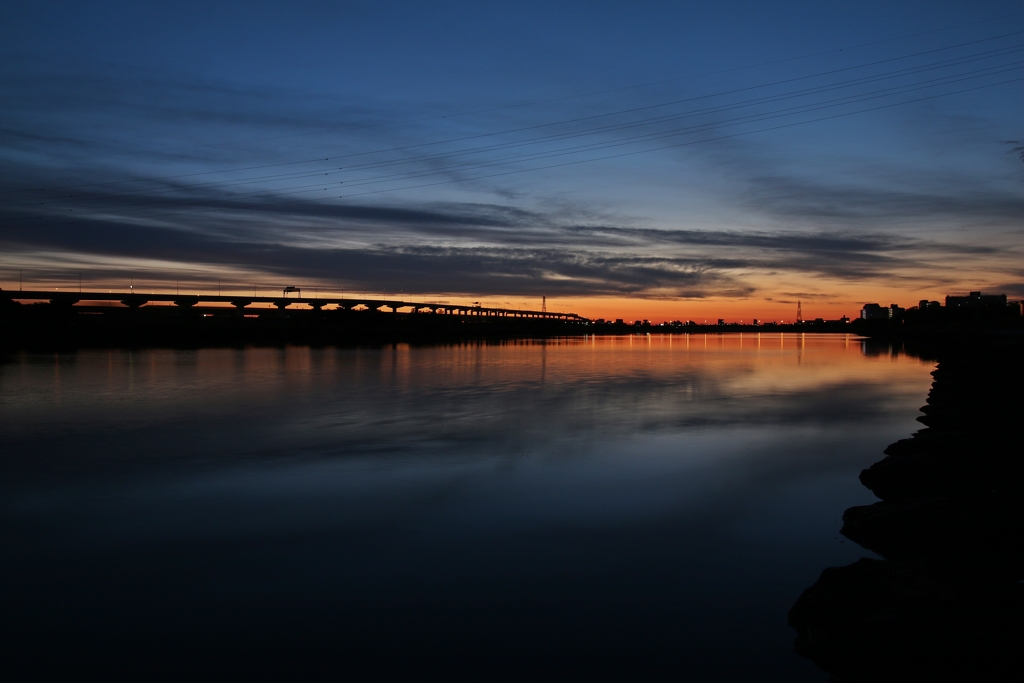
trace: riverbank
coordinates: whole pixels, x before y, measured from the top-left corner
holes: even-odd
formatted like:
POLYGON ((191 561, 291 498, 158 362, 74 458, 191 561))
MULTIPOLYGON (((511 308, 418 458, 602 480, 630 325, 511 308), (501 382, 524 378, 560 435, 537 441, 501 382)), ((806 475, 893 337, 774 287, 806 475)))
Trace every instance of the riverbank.
POLYGON ((1011 680, 1009 672, 1019 673, 1024 641, 1024 585, 1024 462, 1017 419, 1024 407, 1024 340, 1019 335, 990 333, 940 338, 934 382, 919 420, 926 427, 886 448, 886 457, 861 473, 860 481, 882 500, 876 504, 846 509, 841 533, 882 559, 862 559, 850 566, 825 569, 817 583, 805 591, 790 612, 790 623, 797 631, 796 652, 813 660, 837 682, 967 680, 1011 680))

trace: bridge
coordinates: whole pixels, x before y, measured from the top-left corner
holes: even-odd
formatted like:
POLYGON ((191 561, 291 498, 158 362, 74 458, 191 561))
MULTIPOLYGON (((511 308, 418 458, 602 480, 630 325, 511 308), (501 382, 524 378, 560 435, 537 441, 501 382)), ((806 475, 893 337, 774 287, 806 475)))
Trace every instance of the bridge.
POLYGON ((393 313, 447 315, 478 318, 512 318, 558 320, 585 323, 588 319, 573 313, 497 308, 472 305, 358 297, 301 297, 301 291, 289 287, 279 296, 258 296, 187 294, 148 294, 134 291, 126 292, 81 292, 34 290, 0 290, 0 301, 47 302, 56 307, 71 307, 77 304, 89 302, 116 302, 129 309, 138 309, 148 304, 171 304, 187 311, 200 304, 228 304, 241 313, 247 310, 255 312, 261 309, 248 309, 255 304, 269 304, 281 311, 296 305, 305 305, 319 312, 329 306, 348 311, 362 307, 362 310, 380 312, 385 309, 393 313), (288 292, 296 292, 297 296, 287 297, 288 292))

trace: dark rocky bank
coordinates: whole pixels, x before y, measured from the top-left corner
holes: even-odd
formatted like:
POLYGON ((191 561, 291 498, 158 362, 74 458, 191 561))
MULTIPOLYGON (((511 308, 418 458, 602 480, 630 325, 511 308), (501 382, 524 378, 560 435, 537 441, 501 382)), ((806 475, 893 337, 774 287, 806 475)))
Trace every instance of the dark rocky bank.
POLYGON ((1017 336, 975 335, 945 341, 940 348, 932 387, 919 420, 926 426, 911 437, 892 444, 885 451, 887 457, 862 472, 860 480, 882 500, 872 505, 851 508, 844 512, 842 534, 884 559, 862 559, 847 567, 826 569, 790 610, 789 623, 798 632, 794 651, 815 661, 837 683, 962 680, 1019 681, 1024 660, 1024 460, 1020 417, 1024 403, 1024 340, 1017 336))

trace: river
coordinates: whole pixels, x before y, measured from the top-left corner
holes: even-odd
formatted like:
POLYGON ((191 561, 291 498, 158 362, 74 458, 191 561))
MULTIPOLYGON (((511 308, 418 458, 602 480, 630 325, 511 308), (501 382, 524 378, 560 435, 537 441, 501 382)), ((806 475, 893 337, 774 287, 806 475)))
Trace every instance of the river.
POLYGON ((843 509, 875 500, 856 478, 893 441, 911 435, 930 383, 931 362, 870 348, 850 335, 749 334, 599 337, 429 347, 158 350, 87 350, 56 354, 11 354, 0 361, 0 419, 4 618, 9 661, 29 671, 100 671, 111 677, 191 676, 290 672, 349 680, 611 680, 824 681, 827 676, 793 652, 786 611, 826 566, 849 564, 867 552, 838 535, 843 509))

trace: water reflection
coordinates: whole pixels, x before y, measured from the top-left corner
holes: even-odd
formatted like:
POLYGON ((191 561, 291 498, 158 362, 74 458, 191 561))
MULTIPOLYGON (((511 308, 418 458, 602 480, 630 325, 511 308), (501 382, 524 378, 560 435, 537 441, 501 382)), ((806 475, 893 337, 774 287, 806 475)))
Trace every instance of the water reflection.
POLYGON ((13 560, 2 570, 9 617, 22 652, 39 651, 39 643, 59 643, 69 666, 141 667, 155 658, 176 671, 304 666, 363 677, 430 673, 455 678, 543 678, 675 675, 720 680, 820 680, 812 665, 789 656, 785 609, 825 564, 849 563, 860 553, 836 537, 835 505, 871 502, 852 477, 887 443, 909 430, 931 366, 903 355, 866 355, 858 339, 837 335, 748 335, 640 336, 422 348, 93 351, 57 356, 21 355, 0 366, 0 436, 3 440, 4 536, 13 560))

